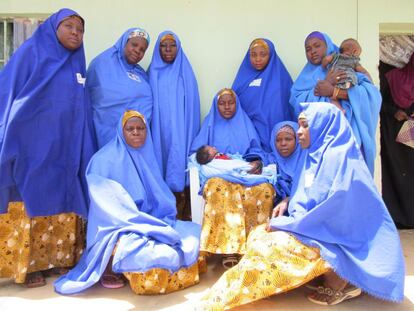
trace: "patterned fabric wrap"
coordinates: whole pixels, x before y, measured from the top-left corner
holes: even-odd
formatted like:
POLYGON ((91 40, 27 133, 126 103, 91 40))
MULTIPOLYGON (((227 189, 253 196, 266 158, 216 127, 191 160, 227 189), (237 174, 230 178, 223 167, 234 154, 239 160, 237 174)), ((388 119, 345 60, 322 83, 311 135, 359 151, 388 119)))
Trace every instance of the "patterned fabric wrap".
POLYGON ((411 119, 404 122, 396 138, 396 141, 400 143, 404 144, 412 148, 414 148, 414 119, 411 119))

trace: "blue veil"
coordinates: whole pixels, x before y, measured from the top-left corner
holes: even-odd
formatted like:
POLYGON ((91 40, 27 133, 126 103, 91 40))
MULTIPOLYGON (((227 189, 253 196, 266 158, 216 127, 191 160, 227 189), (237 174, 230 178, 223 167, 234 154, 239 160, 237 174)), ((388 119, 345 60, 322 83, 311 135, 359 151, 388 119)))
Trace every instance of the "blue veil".
POLYGON ((200 131, 194 140, 191 147, 191 153, 196 152, 198 148, 204 145, 210 145, 216 147, 219 152, 224 153, 234 154, 238 153, 242 155, 251 152, 261 154, 261 147, 259 137, 251 121, 241 106, 238 96, 236 94, 236 111, 234 115, 231 119, 226 119, 222 117, 218 109, 218 93, 214 98, 210 111, 204 120, 200 131))
MULTIPOLYGON (((375 135, 381 103, 381 96, 379 91, 364 74, 357 73, 358 80, 358 84, 348 90, 348 94, 349 100, 339 100, 346 112, 346 116, 351 126, 357 142, 362 148, 365 160, 372 175, 374 171, 374 164, 376 153, 375 135)), ((290 103, 294 109, 297 118, 300 111, 300 103, 305 102, 330 102, 329 97, 320 97, 314 95, 314 89, 318 80, 324 80, 328 71, 320 65, 314 65, 308 62, 299 75, 292 88, 291 93, 290 103)), ((322 34, 327 45, 327 55, 339 51, 327 34, 322 34)))
POLYGON ((114 255, 112 269, 116 272, 144 272, 154 268, 160 268, 175 272, 184 267, 189 267, 197 261, 198 255, 200 226, 194 223, 175 220, 176 211, 175 204, 175 198, 162 178, 154 159, 155 155, 151 144, 146 143, 138 148, 133 148, 126 144, 122 130, 122 116, 117 128, 117 136, 96 153, 91 160, 87 170, 87 178, 91 202, 87 234, 87 247, 76 267, 55 282, 55 290, 62 294, 71 294, 80 292, 98 282, 112 254, 114 247, 118 243, 117 249, 114 255))
POLYGON ((305 155, 303 163, 294 182, 288 209, 289 215, 271 219, 271 228, 291 232, 306 244, 318 247, 321 251, 321 255, 339 276, 372 295, 384 299, 394 301, 402 301, 404 296, 404 262, 398 233, 382 199, 375 186, 371 175, 365 163, 348 122, 343 114, 336 107, 322 103, 306 103, 301 106, 309 124, 311 145, 304 151, 305 155))
POLYGON ((271 133, 271 137, 270 144, 272 151, 269 161, 277 164, 277 169, 276 190, 279 198, 283 199, 286 197, 290 196, 291 192, 293 179, 296 171, 300 165, 301 161, 301 157, 303 153, 298 142, 298 138, 296 133, 298 129, 298 125, 296 122, 288 121, 283 121, 276 124, 273 129, 271 133), (277 135, 280 129, 286 126, 290 126, 295 133, 296 141, 295 149, 291 155, 287 157, 283 157, 276 148, 275 143, 277 135))
POLYGON ((239 97, 241 105, 253 123, 259 135, 263 150, 270 153, 271 149, 269 145, 270 137, 270 133, 274 125, 280 121, 293 120, 293 116, 290 110, 289 99, 292 82, 290 75, 275 50, 273 43, 270 40, 264 39, 268 45, 270 57, 269 62, 265 69, 258 71, 250 64, 250 51, 248 50, 238 71, 232 87, 239 97))
POLYGON ((24 201, 26 211, 29 217, 55 215, 61 213, 74 212, 86 218, 88 199, 84 174, 87 164, 95 149, 92 133, 92 121, 90 107, 83 83, 85 75, 85 60, 83 43, 77 50, 67 50, 58 40, 56 32, 61 21, 70 16, 79 16, 74 10, 62 9, 43 22, 32 36, 15 52, 0 74, 0 213, 6 213, 9 201, 24 201))
POLYGON ((185 170, 190 147, 193 140, 200 128, 200 103, 197 82, 191 66, 181 46, 181 43, 177 35, 170 31, 164 31, 159 36, 155 46, 151 64, 149 68, 149 79, 153 94, 154 102, 153 112, 151 125, 152 137, 155 150, 156 158, 161 169, 165 181, 172 191, 177 192, 183 191, 185 186, 188 182, 185 170), (170 64, 163 61, 160 54, 160 41, 166 34, 170 34, 174 36, 177 46, 177 54, 174 62, 170 64))
POLYGON ((153 105, 152 91, 148 81, 148 76, 142 67, 138 64, 132 65, 127 62, 124 55, 124 49, 127 43, 129 34, 141 28, 131 28, 126 31, 112 47, 106 50, 92 60, 88 68, 86 84, 87 88, 90 93, 93 112, 93 118, 99 149, 115 136, 116 123, 125 110, 136 110, 141 112, 150 123, 152 115, 153 105))

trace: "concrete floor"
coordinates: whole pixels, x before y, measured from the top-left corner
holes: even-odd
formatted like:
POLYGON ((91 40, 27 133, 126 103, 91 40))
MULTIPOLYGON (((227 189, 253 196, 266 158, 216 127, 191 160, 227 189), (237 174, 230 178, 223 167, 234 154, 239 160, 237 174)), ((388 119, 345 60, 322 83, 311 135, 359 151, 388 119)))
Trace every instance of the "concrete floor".
MULTIPOLYGON (((44 311, 51 310, 63 310, 80 311, 87 310, 94 311, 109 310, 113 311, 132 310, 177 310, 182 311, 193 310, 198 300, 203 294, 219 277, 223 272, 221 265, 216 261, 211 261, 209 265, 209 270, 207 274, 201 275, 199 284, 182 291, 160 296, 140 296, 133 294, 128 286, 121 289, 109 290, 97 285, 76 296, 68 297, 56 294, 53 290, 53 284, 54 278, 47 278, 48 286, 32 289, 26 289, 6 279, 0 279, 0 311, 19 310, 40 310, 44 311)), ((299 288, 290 292, 274 296, 234 309, 235 310, 296 310, 305 311, 326 309, 333 310, 382 310, 403 311, 414 310, 414 230, 401 230, 400 235, 404 250, 406 265, 405 299, 403 303, 399 304, 381 301, 365 294, 355 299, 330 307, 319 306, 308 301, 305 296, 308 291, 304 288, 299 288)))

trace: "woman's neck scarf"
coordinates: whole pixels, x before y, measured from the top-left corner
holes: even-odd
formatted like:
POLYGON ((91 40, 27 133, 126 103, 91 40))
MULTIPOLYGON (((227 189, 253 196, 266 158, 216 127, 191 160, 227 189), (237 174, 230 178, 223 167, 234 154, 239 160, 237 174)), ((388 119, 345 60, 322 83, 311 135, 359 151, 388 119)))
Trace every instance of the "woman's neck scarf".
POLYGON ((100 148, 114 137, 116 130, 116 125, 119 118, 125 110, 137 110, 144 114, 149 125, 151 121, 153 106, 153 101, 151 88, 149 84, 147 75, 143 68, 138 64, 129 64, 125 57, 124 50, 131 33, 140 32, 146 33, 142 28, 129 28, 117 41, 114 46, 108 49, 93 59, 88 68, 86 85, 90 95, 93 112, 93 117, 98 143, 100 148))
POLYGON ((90 107, 84 90, 85 72, 85 60, 83 44, 77 50, 69 50, 60 43, 56 33, 60 23, 71 16, 79 16, 74 10, 62 9, 44 21, 35 32, 13 55, 0 74, 0 213, 7 212, 8 201, 24 201, 26 211, 29 217, 55 215, 61 213, 74 212, 86 218, 88 201, 84 173, 88 162, 95 149, 91 131, 92 125, 90 107))
POLYGON ((375 186, 355 139, 350 126, 344 115, 336 107, 322 103, 305 103, 300 106, 308 121, 310 136, 310 146, 306 150, 301 169, 297 171, 288 208, 289 215, 271 219, 271 228, 291 232, 307 245, 319 247, 321 255, 339 276, 368 293, 379 298, 394 301, 402 301, 404 297, 404 263, 398 233, 383 201, 375 186))
POLYGON ((414 52, 410 58, 409 62, 402 68, 396 68, 386 73, 385 75, 389 85, 392 97, 396 105, 403 109, 409 109, 414 102, 414 52))
MULTIPOLYGON (((381 96, 379 91, 364 74, 357 73, 358 84, 348 90, 348 100, 339 100, 346 113, 346 117, 351 125, 357 142, 360 147, 372 175, 374 174, 374 166, 376 154, 376 147, 375 136, 381 102, 381 96)), ((324 80, 328 71, 320 65, 314 65, 308 62, 303 69, 294 83, 291 92, 290 103, 294 110, 297 117, 301 111, 300 103, 309 102, 323 102, 330 103, 330 97, 321 97, 314 95, 314 90, 318 80, 324 80)), ((325 40, 327 47, 327 55, 339 51, 327 34, 322 34, 325 40)))
POLYGON ((172 191, 177 192, 182 191, 188 182, 185 170, 190 147, 193 140, 200 128, 200 102, 197 83, 193 70, 182 48, 181 43, 177 35, 171 31, 164 31, 159 36, 155 46, 151 64, 149 68, 149 78, 154 100, 153 113, 151 125, 151 129, 154 146, 156 153, 156 158, 161 169, 164 179, 167 183, 172 191), (170 36, 175 40, 177 47, 177 52, 176 57, 172 63, 167 63, 162 60, 160 53, 160 41, 166 36, 170 36))
POLYGON ((290 75, 275 50, 273 43, 269 40, 263 39, 267 44, 269 48, 269 61, 266 67, 262 70, 258 70, 253 67, 250 62, 250 47, 247 52, 239 69, 233 84, 232 88, 239 96, 241 105, 253 123, 259 135, 262 147, 265 151, 270 152, 271 148, 269 144, 271 130, 276 123, 286 120, 293 120, 289 105, 289 99, 292 82, 290 75))

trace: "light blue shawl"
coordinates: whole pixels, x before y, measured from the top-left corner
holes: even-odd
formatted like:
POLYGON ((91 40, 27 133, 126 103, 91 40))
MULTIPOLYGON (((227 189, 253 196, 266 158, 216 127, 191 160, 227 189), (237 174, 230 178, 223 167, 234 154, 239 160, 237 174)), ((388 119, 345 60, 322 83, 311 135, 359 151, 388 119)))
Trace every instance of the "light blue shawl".
POLYGON ((200 103, 197 82, 190 63, 185 55, 178 37, 172 31, 164 31, 159 36, 155 46, 151 64, 149 68, 149 78, 154 100, 153 114, 152 118, 151 127, 153 142, 157 161, 160 167, 165 181, 172 191, 177 192, 183 191, 186 184, 188 184, 187 175, 185 171, 190 147, 193 140, 200 128, 200 103), (160 53, 160 40, 165 34, 170 34, 174 36, 177 46, 177 54, 173 63, 167 63, 162 60, 160 53))
POLYGON ((291 232, 306 244, 320 248, 322 256, 339 276, 372 295, 384 299, 394 301, 402 301, 404 297, 404 261, 398 233, 382 199, 375 186, 346 118, 335 106, 322 103, 308 103, 301 105, 309 124, 311 145, 305 152, 301 167, 294 182, 288 209, 289 215, 271 219, 271 228, 291 232))

